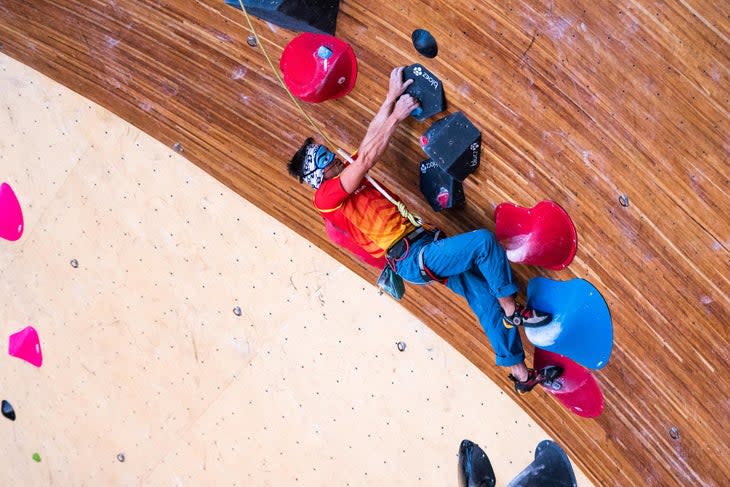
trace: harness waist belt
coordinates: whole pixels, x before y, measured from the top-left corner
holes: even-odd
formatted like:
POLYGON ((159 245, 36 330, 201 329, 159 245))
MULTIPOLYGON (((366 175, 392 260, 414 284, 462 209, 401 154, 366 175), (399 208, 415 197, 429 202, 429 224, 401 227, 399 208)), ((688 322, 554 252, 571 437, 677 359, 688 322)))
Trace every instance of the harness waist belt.
POLYGON ((400 239, 387 250, 387 258, 390 259, 397 260, 404 256, 413 244, 425 236, 432 236, 436 233, 428 230, 421 226, 412 231, 400 239))

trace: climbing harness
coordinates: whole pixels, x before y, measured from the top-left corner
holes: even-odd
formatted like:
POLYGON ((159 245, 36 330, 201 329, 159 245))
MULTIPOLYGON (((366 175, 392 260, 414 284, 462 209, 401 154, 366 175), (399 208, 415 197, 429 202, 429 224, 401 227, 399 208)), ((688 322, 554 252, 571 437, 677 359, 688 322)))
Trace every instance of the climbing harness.
MULTIPOLYGON (((426 247, 425 246, 421 248, 418 257, 418 263, 420 272, 422 278, 428 282, 433 281, 438 282, 442 284, 446 284, 449 278, 442 278, 434 274, 425 264, 423 255, 426 247)), ((437 240, 434 238, 434 242, 437 240)))
MULTIPOLYGON (((395 273, 397 268, 397 263, 405 259, 410 253, 411 249, 415 243, 425 237, 430 239, 429 243, 433 243, 444 237, 439 229, 428 229, 421 226, 399 240, 389 249, 386 255, 386 268, 390 268, 395 273)), ((446 285, 447 279, 439 277, 426 266, 423 257, 426 246, 425 245, 420 248, 417 260, 421 277, 427 282, 435 281, 446 285)))

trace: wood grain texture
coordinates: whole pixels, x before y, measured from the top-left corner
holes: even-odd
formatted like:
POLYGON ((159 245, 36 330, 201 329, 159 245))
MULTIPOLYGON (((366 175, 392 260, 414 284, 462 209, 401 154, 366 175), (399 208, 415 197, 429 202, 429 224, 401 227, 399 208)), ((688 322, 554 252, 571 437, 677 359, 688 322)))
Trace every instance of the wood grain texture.
MULTIPOLYGON (((568 269, 557 273, 515 265, 521 283, 538 274, 565 280, 578 275, 595 283, 610 305, 615 328, 615 347, 609 366, 596 374, 608 402, 604 415, 593 421, 578 419, 541 392, 522 399, 525 409, 563 444, 576 462, 598 485, 727 485, 730 422, 727 317, 730 312, 729 136, 728 109, 729 4, 703 1, 652 2, 616 1, 489 2, 461 0, 384 1, 342 0, 337 34, 354 47, 360 66, 357 86, 346 99, 305 107, 342 147, 355 148, 384 91, 391 66, 421 61, 443 80, 450 111, 463 110, 483 134, 482 167, 464 183, 469 206, 463 211, 433 215, 418 193, 417 162, 424 158, 416 139, 428 126, 408 120, 373 174, 406 199, 412 208, 451 233, 481 227, 493 228, 493 208, 502 200, 528 206, 547 198, 562 204, 575 221, 579 237, 578 256, 568 269), (409 41, 414 28, 430 29, 439 42, 439 56, 431 61, 418 57, 409 41), (629 196, 629 207, 618 205, 621 193, 629 196), (679 428, 679 440, 669 437, 671 427, 679 428)), ((375 274, 327 243, 311 204, 311 193, 285 175, 284 163, 310 130, 276 82, 259 49, 247 46, 243 14, 216 1, 46 1, 0 0, 0 39, 3 51, 106 107, 167 144, 181 143, 185 157, 370 280, 375 274)), ((437 286, 409 290, 404 304, 494 380, 509 388, 503 371, 495 367, 485 336, 463 302, 437 286)), ((259 21, 254 23, 275 60, 293 33, 259 21)))

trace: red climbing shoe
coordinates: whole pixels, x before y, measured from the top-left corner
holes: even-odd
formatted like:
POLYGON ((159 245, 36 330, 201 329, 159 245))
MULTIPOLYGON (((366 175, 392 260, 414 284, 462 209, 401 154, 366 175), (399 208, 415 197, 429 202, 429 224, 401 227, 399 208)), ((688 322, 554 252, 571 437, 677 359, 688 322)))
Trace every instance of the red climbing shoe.
POLYGON ((512 328, 513 326, 534 327, 538 327, 546 325, 550 323, 552 319, 552 315, 530 308, 521 305, 517 305, 514 312, 511 316, 505 316, 503 319, 503 325, 507 328, 512 328))
POLYGON ((563 372, 563 367, 551 365, 538 369, 528 369, 528 378, 524 381, 520 381, 511 374, 507 377, 515 383, 515 391, 519 394, 524 394, 530 392, 536 385, 557 379, 563 372))

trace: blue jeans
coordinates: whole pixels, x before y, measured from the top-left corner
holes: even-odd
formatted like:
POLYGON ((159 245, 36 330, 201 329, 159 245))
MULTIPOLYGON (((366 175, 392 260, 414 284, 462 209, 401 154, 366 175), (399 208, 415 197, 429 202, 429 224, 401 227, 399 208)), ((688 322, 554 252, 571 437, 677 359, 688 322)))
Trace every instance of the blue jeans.
POLYGON ((405 280, 415 284, 424 284, 428 282, 421 275, 418 263, 418 256, 422 248, 424 249, 424 263, 437 277, 448 278, 447 287, 465 298, 482 325, 496 355, 496 365, 505 367, 521 363, 524 359, 524 353, 519 333, 516 327, 508 329, 502 325, 503 311, 497 299, 515 294, 518 290, 512 279, 511 271, 505 252, 492 233, 487 230, 474 231, 432 242, 425 238, 415 242, 404 259, 396 263, 396 271, 405 280))

